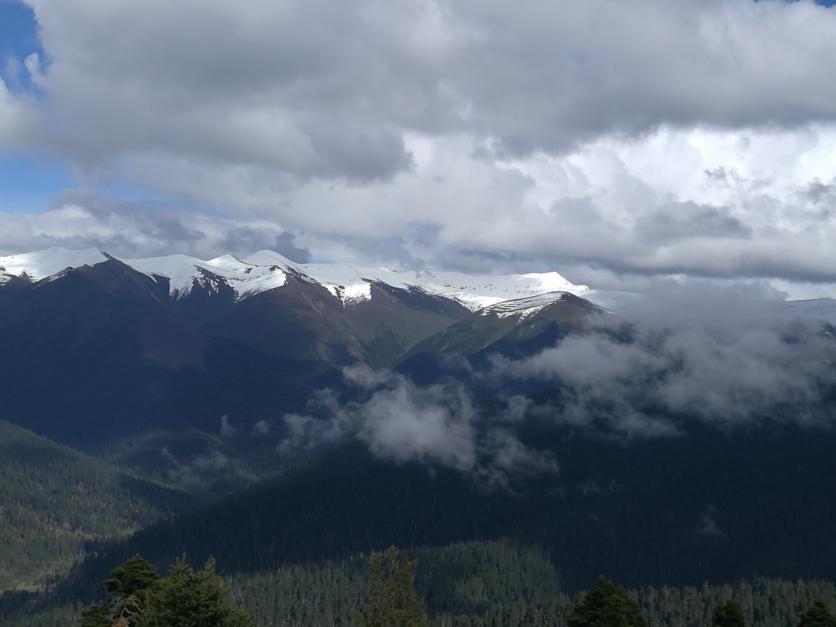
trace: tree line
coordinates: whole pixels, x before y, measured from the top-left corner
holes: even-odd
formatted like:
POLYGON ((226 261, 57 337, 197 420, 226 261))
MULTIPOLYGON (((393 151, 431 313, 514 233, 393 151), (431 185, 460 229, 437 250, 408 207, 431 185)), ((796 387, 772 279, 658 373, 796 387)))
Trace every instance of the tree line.
MULTIPOLYGON (((111 575, 104 583, 106 597, 104 601, 87 607, 81 612, 79 627, 254 627, 256 623, 253 615, 232 603, 230 589, 215 572, 215 561, 211 558, 198 570, 194 570, 183 555, 175 561, 165 577, 161 577, 149 562, 136 555, 112 570, 111 575)), ((355 627, 429 627, 431 623, 427 610, 416 588, 417 559, 402 556, 396 548, 391 547, 384 552, 373 552, 368 560, 363 595, 352 609, 349 621, 355 627)), ((647 627, 658 623, 658 617, 651 621, 642 611, 636 595, 602 575, 591 590, 581 593, 575 598, 562 621, 551 623, 574 627, 647 627)), ((713 607, 710 623, 712 627, 749 627, 746 614, 740 603, 733 599, 726 599, 713 607)), ((818 598, 792 623, 798 627, 836 627, 836 618, 828 604, 818 598)), ((519 614, 514 624, 537 624, 531 616, 519 614)), ((492 621, 482 624, 498 624, 492 621)))

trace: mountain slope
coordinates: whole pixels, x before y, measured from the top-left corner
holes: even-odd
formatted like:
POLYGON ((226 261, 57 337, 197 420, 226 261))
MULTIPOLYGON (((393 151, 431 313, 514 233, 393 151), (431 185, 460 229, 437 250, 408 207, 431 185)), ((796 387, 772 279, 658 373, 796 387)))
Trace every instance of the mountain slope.
MULTIPOLYGON (((14 275, 0 290, 0 360, 7 364, 0 389, 0 407, 29 429, 84 448, 106 439, 155 430, 199 428, 216 432, 222 414, 250 424, 303 407, 312 392, 338 379, 341 366, 360 360, 382 365, 391 363, 416 342, 469 314, 458 302, 414 289, 404 289, 368 282, 368 299, 339 299, 327 287, 291 270, 282 273, 281 285, 241 297, 241 287, 207 271, 187 289, 172 287, 171 277, 144 273, 121 261, 104 256, 102 261, 35 280, 14 275)), ((31 267, 54 269, 62 264, 50 257, 51 267, 42 262, 31 267)))
POLYGON ((108 568, 136 551, 162 566, 183 550, 198 559, 212 553, 228 574, 252 574, 294 564, 309 564, 394 545, 406 548, 508 538, 543 548, 558 564, 565 587, 572 591, 589 584, 601 572, 632 586, 727 581, 755 575, 830 579, 835 576, 836 539, 831 520, 836 513, 833 486, 827 480, 836 470, 836 459, 830 454, 836 435, 787 429, 733 435, 691 424, 687 437, 630 443, 576 435, 570 427, 546 431, 535 423, 527 426, 529 440, 553 451, 563 470, 560 476, 534 478, 518 483, 514 491, 489 490, 469 476, 442 468, 380 462, 359 447, 332 448, 304 466, 189 514, 151 526, 124 543, 88 560, 67 587, 67 595, 95 594, 108 568))
POLYGON ((603 314, 603 310, 590 302, 566 292, 553 292, 532 297, 511 300, 486 307, 413 346, 400 360, 400 368, 408 371, 433 361, 438 367, 438 360, 448 357, 465 357, 478 359, 491 354, 501 354, 516 356, 532 353, 554 345, 565 333, 582 330, 590 321, 592 316, 603 314))
POLYGON ((183 494, 133 477, 100 460, 90 457, 0 420, 0 544, 2 555, 0 562, 0 590, 39 585, 44 579, 66 572, 71 564, 83 555, 86 543, 125 536, 164 515, 184 509, 191 502, 183 494))

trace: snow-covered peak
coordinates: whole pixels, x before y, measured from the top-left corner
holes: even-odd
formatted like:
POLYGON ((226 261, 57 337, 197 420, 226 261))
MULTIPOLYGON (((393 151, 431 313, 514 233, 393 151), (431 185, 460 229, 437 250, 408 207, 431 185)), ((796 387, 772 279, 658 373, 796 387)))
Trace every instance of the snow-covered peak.
POLYGON ((255 264, 248 263, 233 255, 227 254, 207 261, 206 264, 214 268, 218 268, 232 271, 245 272, 248 268, 252 268, 255 264))
POLYGON ((214 292, 218 292, 226 286, 231 287, 239 298, 283 286, 286 282, 286 273, 281 269, 265 266, 257 266, 228 255, 205 261, 184 255, 173 255, 169 256, 141 259, 123 260, 128 266, 151 277, 165 277, 169 279, 169 290, 172 297, 177 298, 187 295, 196 284, 214 292))
POLYGON ((247 263, 255 265, 268 266, 272 265, 295 268, 298 264, 277 252, 268 250, 260 250, 243 259, 247 263))
POLYGON ((514 316, 522 320, 540 311, 546 307, 554 303, 562 300, 570 293, 565 291, 555 291, 524 298, 508 300, 485 307, 478 312, 482 315, 495 315, 500 318, 504 318, 514 316))
POLYGON ((370 281, 377 280, 374 274, 356 268, 348 264, 336 263, 322 263, 316 264, 295 262, 274 251, 263 250, 249 256, 244 260, 250 263, 260 265, 272 265, 291 270, 316 283, 320 284, 345 303, 371 299, 371 288, 370 281))
POLYGON ((524 275, 473 275, 461 273, 421 271, 398 272, 387 270, 380 276, 383 282, 421 288, 425 291, 454 299, 473 311, 508 300, 524 298, 554 291, 564 291, 580 296, 588 292, 589 288, 584 285, 575 285, 556 272, 523 274, 524 275))
POLYGON ((303 264, 294 262, 273 251, 260 251, 245 258, 246 262, 258 265, 275 265, 295 270, 328 288, 333 293, 343 298, 353 296, 363 298, 370 298, 370 282, 381 282, 394 287, 405 289, 417 289, 456 300, 472 311, 503 301, 557 291, 564 291, 580 296, 590 291, 586 285, 575 285, 557 272, 533 273, 518 275, 478 275, 450 272, 416 271, 402 271, 384 267, 358 266, 342 263, 331 263, 303 264))
MULTIPOLYGON (((324 287, 345 304, 371 299, 371 284, 380 282, 401 289, 418 290, 456 300, 473 311, 508 300, 521 299, 550 292, 562 291, 584 296, 590 289, 585 285, 575 285, 556 272, 515 275, 474 275, 454 272, 402 271, 384 267, 362 267, 344 263, 297 263, 274 251, 262 250, 243 258, 227 254, 207 261, 184 255, 121 260, 138 271, 156 279, 167 277, 172 297, 177 298, 187 295, 196 284, 214 292, 230 287, 241 298, 286 285, 288 273, 324 287)), ((39 280, 67 269, 104 262, 110 257, 98 250, 74 251, 57 248, 39 252, 0 258, 0 274, 19 275, 26 273, 34 279, 39 280)))
POLYGON ((54 247, 40 251, 0 257, 0 273, 16 276, 26 275, 35 280, 40 280, 58 273, 69 268, 75 268, 94 265, 105 261, 109 258, 101 251, 97 249, 71 250, 58 247, 54 247))

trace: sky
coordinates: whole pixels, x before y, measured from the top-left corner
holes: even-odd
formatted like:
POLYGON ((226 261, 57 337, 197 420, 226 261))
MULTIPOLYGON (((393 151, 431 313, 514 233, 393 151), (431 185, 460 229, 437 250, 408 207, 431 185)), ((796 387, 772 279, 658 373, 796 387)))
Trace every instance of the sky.
POLYGON ((146 0, 0 0, 0 255, 55 246, 96 247, 130 257, 180 252, 205 257, 270 248, 301 258, 488 273, 557 270, 573 281, 604 289, 630 289, 672 277, 767 283, 795 296, 836 295, 836 8, 809 0, 647 0, 637 4, 610 0, 523 0, 513 3, 490 0, 359 0, 349 3, 302 0, 146 0))

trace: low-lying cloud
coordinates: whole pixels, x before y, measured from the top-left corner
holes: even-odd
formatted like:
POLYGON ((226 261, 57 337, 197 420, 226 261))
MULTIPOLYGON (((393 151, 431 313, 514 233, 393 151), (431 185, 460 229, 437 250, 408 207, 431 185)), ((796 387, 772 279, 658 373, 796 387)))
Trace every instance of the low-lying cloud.
POLYGON ((567 434, 628 442, 648 438, 686 437, 690 429, 698 425, 726 432, 776 425, 825 428, 831 426, 836 385, 836 341, 831 328, 815 320, 787 315, 776 293, 754 285, 722 290, 712 283, 660 284, 622 313, 601 315, 591 330, 569 336, 534 355, 519 359, 496 357, 485 368, 461 372, 460 379, 422 387, 403 376, 358 365, 343 372, 353 400, 343 401, 334 391, 321 391, 311 404, 311 413, 284 416, 286 438, 278 448, 285 454, 347 439, 362 441, 376 457, 397 463, 416 462, 451 468, 504 486, 520 477, 556 472, 558 461, 552 454, 531 448, 520 434, 529 419, 567 434))
POLYGON ((689 420, 699 420, 729 428, 769 421, 798 424, 825 424, 831 419, 827 404, 836 386, 836 340, 823 324, 813 319, 787 316, 774 294, 750 286, 724 290, 710 284, 692 282, 681 286, 660 286, 635 303, 628 316, 607 316, 594 332, 570 336, 551 348, 524 360, 497 359, 491 376, 500 379, 524 379, 560 388, 560 399, 552 408, 552 415, 558 422, 594 431, 603 428, 631 437, 675 436, 689 420))
POLYGON ((513 424, 519 417, 514 401, 509 402, 506 411, 486 415, 477 408, 463 384, 455 382, 421 388, 401 375, 373 371, 364 366, 346 369, 345 379, 362 391, 362 400, 343 403, 331 392, 321 392, 311 406, 317 415, 288 414, 284 419, 287 435, 278 450, 285 454, 351 438, 364 442, 376 457, 396 463, 418 462, 457 470, 492 484, 506 485, 515 476, 557 472, 557 464, 550 454, 534 450, 524 445, 513 433, 513 424))
POLYGON ((160 449, 160 453, 165 463, 166 477, 172 483, 183 488, 193 490, 203 490, 207 489, 220 478, 224 477, 230 474, 231 459, 225 454, 217 450, 211 450, 192 456, 185 456, 180 460, 171 452, 169 448, 164 446, 160 449))

